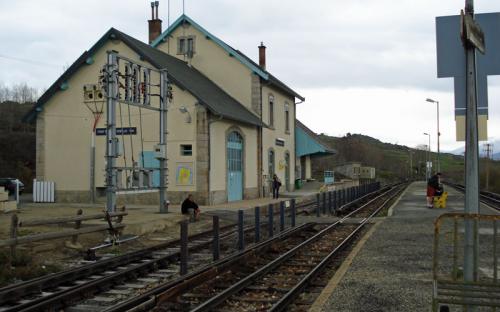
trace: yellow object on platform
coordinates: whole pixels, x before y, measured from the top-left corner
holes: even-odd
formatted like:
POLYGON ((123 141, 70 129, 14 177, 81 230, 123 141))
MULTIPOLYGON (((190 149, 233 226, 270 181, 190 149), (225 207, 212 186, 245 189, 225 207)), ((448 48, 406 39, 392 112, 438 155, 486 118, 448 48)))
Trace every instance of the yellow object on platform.
POLYGON ((437 208, 446 208, 446 205, 448 194, 447 192, 442 192, 444 193, 440 196, 435 196, 434 199, 434 207, 437 208))

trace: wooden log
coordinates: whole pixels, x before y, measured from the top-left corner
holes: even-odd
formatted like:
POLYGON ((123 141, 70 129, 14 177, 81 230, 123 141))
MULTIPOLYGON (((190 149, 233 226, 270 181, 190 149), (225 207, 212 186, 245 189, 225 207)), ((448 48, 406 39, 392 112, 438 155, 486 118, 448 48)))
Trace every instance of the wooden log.
MULTIPOLYGON (((75 235, 79 235, 97 232, 109 230, 109 225, 97 225, 78 229, 72 229, 63 231, 55 232, 44 233, 29 235, 4 240, 0 240, 0 247, 12 246, 18 244, 23 244, 35 242, 39 241, 55 239, 69 237, 75 235)), ((126 226, 123 224, 119 224, 114 227, 117 228, 122 228, 126 226)))
MULTIPOLYGON (((105 213, 98 213, 100 214, 83 215, 63 217, 51 218, 52 219, 31 220, 19 222, 19 227, 39 226, 44 225, 61 224, 65 223, 81 221, 97 219, 101 219, 105 220, 105 213)), ((109 213, 110 217, 123 217, 129 214, 126 212, 113 212, 109 213)))

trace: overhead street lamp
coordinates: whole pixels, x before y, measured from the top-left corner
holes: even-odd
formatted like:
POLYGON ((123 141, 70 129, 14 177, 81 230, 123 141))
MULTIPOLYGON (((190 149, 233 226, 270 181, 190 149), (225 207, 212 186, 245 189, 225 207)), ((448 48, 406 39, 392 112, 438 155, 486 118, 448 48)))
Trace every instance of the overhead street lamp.
POLYGON ((427 102, 436 103, 437 105, 437 172, 440 172, 440 139, 439 120, 439 102, 429 98, 426 99, 427 102))
POLYGON ((431 160, 430 154, 431 148, 430 146, 431 136, 429 133, 422 133, 427 136, 429 141, 427 155, 428 155, 426 163, 426 178, 427 180, 431 177, 430 176, 431 171, 430 173, 429 163, 431 160))

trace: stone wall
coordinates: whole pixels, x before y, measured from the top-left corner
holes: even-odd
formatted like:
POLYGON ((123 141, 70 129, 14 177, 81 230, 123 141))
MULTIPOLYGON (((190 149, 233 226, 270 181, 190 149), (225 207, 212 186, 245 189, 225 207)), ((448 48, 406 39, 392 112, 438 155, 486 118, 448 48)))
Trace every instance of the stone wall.
MULTIPOLYGON (((159 191, 153 191, 153 192, 129 194, 117 194, 117 206, 128 205, 159 205, 159 191)), ((56 191, 55 196, 56 202, 61 203, 90 203, 90 191, 56 191)), ((190 194, 192 194, 196 202, 201 205, 205 205, 209 202, 205 195, 197 192, 167 192, 167 199, 169 200, 171 205, 179 205, 190 194)), ((107 200, 103 192, 97 198, 97 203, 105 204, 107 200)))

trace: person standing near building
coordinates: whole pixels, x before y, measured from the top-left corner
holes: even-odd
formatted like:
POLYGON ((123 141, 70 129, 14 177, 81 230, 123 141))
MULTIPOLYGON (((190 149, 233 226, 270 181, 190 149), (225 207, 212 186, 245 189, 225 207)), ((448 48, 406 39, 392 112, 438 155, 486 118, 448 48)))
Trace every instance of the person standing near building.
POLYGON ((273 198, 279 198, 279 189, 281 186, 281 182, 279 178, 278 178, 276 174, 273 175, 272 186, 273 194, 273 198))
POLYGON ((433 201, 434 203, 434 197, 436 193, 440 188, 440 181, 441 173, 439 172, 432 176, 431 177, 427 182, 427 208, 433 208, 434 206, 433 201))

